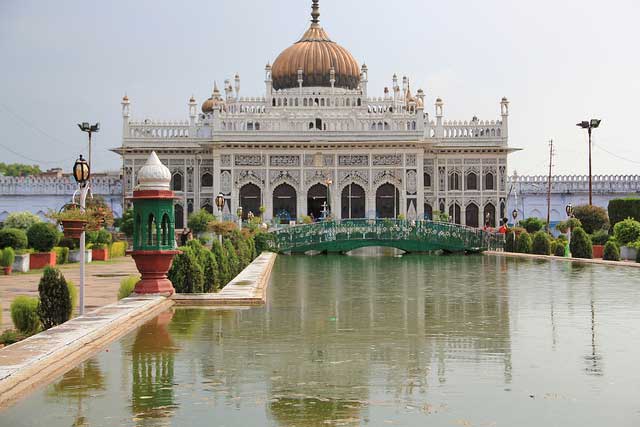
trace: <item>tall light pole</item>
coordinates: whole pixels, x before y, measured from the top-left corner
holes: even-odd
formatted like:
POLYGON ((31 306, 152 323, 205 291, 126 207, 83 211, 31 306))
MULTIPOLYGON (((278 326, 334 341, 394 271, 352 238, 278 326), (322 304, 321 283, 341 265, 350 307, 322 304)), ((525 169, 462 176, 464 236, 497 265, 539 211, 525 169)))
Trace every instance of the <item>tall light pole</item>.
POLYGON ((81 131, 88 133, 89 147, 89 151, 88 164, 90 168, 92 164, 92 133, 97 133, 100 129, 100 122, 93 125, 87 122, 84 122, 78 125, 81 131))
MULTIPOLYGON (((86 209, 86 200, 90 187, 89 183, 90 175, 90 167, 81 154, 73 167, 73 176, 79 186, 80 192, 80 207, 83 213, 86 209)), ((82 317, 84 313, 84 292, 85 270, 85 260, 86 256, 85 245, 85 240, 86 232, 84 228, 80 236, 80 278, 79 313, 82 317)))
MULTIPOLYGON (((219 220, 222 221, 222 215, 225 202, 224 194, 220 193, 219 194, 215 199, 215 203, 218 209, 219 214, 220 218, 219 220)), ((222 246, 222 234, 219 234, 218 237, 220 243, 222 246)))
POLYGON ((600 126, 601 120, 599 119, 592 119, 589 121, 583 121, 577 124, 577 126, 588 130, 589 157, 589 205, 592 206, 592 144, 592 129, 596 129, 600 126))

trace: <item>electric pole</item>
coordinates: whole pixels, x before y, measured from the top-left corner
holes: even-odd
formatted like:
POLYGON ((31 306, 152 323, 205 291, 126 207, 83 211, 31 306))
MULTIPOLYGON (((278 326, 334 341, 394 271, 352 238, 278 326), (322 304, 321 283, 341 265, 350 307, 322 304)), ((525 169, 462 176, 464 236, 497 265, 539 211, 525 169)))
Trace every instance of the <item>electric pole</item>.
POLYGON ((550 233, 550 223, 551 201, 552 179, 552 171, 554 151, 553 146, 553 140, 550 140, 549 145, 549 172, 548 179, 547 202, 547 232, 550 233))

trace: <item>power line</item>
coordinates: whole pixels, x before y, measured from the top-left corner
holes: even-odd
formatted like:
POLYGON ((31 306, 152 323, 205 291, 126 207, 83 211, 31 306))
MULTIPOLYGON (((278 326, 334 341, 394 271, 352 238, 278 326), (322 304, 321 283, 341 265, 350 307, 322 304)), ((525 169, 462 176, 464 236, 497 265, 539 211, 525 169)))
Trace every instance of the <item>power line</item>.
POLYGON ((625 158, 613 153, 594 143, 593 144, 594 146, 608 154, 620 160, 621 160, 636 164, 640 164, 640 162, 632 160, 625 158))
POLYGON ((59 165, 60 163, 68 161, 69 159, 60 160, 56 161, 45 161, 31 158, 13 150, 10 148, 0 143, 0 147, 4 148, 7 151, 23 159, 34 162, 42 164, 44 164, 59 165))

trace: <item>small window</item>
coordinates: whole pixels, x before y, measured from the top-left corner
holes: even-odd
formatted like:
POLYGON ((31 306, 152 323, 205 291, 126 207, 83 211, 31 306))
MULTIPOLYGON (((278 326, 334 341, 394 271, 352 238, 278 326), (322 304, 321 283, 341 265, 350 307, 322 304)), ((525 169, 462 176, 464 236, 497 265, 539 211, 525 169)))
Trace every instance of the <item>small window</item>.
POLYGON ((432 186, 431 181, 431 175, 428 173, 424 173, 424 186, 426 187, 430 187, 432 186))
POLYGON ((485 190, 494 190, 495 188, 495 182, 494 175, 491 173, 487 173, 485 176, 485 190))
POLYGON ((474 173, 470 173, 467 175, 466 184, 466 189, 469 190, 478 190, 478 182, 477 175, 474 173))
POLYGON ((453 173, 449 175, 449 190, 460 190, 460 177, 459 173, 453 173))
POLYGON ((207 172, 203 174, 201 178, 201 183, 202 187, 213 187, 213 176, 211 173, 207 172))

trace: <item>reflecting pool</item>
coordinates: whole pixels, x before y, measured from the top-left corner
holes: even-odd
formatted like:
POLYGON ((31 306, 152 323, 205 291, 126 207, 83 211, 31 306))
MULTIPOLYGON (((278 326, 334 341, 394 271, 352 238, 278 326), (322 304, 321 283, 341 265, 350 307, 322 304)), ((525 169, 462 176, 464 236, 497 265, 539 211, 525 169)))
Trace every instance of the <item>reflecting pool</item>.
POLYGON ((336 256, 279 257, 273 272, 267 306, 244 310, 178 309, 166 312, 55 381, 0 414, 0 426, 210 425, 221 426, 622 426, 640 426, 640 374, 637 367, 640 354, 640 270, 479 256, 426 257, 376 258, 336 256))

